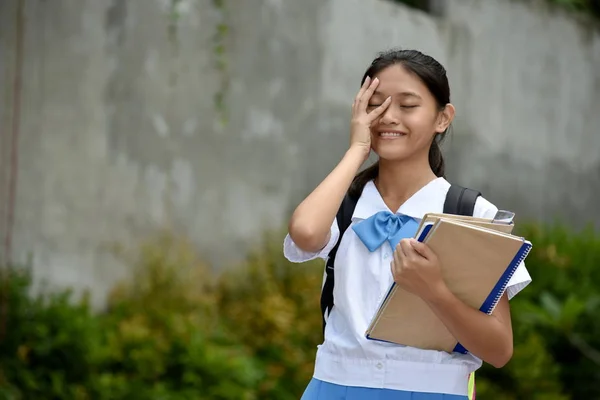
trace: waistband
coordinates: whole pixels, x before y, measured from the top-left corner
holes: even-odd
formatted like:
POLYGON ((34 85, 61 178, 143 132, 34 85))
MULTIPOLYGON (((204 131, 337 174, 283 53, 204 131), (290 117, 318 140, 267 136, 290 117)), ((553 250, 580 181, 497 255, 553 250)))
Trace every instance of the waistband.
POLYGON ((453 364, 440 364, 384 359, 372 359, 341 357, 327 352, 319 348, 316 359, 314 377, 320 380, 340 385, 422 392, 450 394, 462 396, 467 396, 470 372, 469 367, 453 364))

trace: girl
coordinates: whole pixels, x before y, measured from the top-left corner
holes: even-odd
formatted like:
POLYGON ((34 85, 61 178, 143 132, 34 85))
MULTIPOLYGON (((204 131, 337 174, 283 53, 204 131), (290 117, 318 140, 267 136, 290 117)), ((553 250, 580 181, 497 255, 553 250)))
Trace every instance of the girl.
MULTIPOLYGON (((439 263, 434 253, 424 244, 411 239, 416 232, 401 228, 408 217, 418 222, 428 212, 440 213, 450 184, 444 178, 444 163, 439 145, 454 118, 455 108, 450 102, 450 92, 445 68, 432 58, 412 49, 380 53, 367 70, 353 104, 349 148, 337 166, 325 179, 295 210, 289 224, 289 232, 284 241, 284 254, 291 262, 304 262, 319 257, 325 259, 337 241, 341 240, 335 261, 335 305, 328 316, 324 342, 318 347, 313 378, 304 393, 302 400, 331 399, 420 399, 467 399, 470 374, 482 365, 482 360, 500 369, 511 359, 513 348, 509 300, 532 280, 524 265, 520 265, 510 282, 505 294, 492 315, 485 314, 464 304, 449 291, 441 277, 439 263), (454 336, 470 353, 463 354, 426 350, 368 340, 365 335, 368 324, 393 281, 425 300, 454 336), (347 190, 359 196, 350 226, 340 239, 335 215, 347 190), (378 242, 365 238, 376 218, 385 222, 384 240, 378 242), (379 157, 378 163, 357 174, 372 149, 379 157)), ((493 218, 498 208, 480 196, 475 204, 474 217, 493 218)))

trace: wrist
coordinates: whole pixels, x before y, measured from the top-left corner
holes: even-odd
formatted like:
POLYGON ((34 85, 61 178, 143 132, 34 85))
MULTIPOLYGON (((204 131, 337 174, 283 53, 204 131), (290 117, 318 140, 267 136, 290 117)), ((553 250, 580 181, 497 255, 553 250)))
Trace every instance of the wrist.
POLYGON ((361 164, 361 166, 364 161, 366 161, 369 156, 371 150, 370 147, 363 145, 354 144, 350 146, 351 147, 347 150, 346 154, 351 157, 360 160, 361 164))
POLYGON ((430 286, 430 289, 424 299, 428 303, 433 306, 447 303, 452 298, 453 294, 449 289, 443 280, 441 280, 430 286))

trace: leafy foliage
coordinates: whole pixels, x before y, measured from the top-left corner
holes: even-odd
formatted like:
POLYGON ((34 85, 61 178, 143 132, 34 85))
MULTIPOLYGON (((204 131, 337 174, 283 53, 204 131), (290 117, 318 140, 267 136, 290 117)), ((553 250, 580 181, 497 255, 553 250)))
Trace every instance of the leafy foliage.
MULTIPOLYGON (((290 400, 299 398, 312 373, 316 347, 322 338, 319 298, 323 268, 322 262, 316 261, 300 265, 290 263, 281 255, 281 235, 272 235, 240 265, 217 276, 210 271, 184 240, 164 235, 144 245, 128 259, 135 278, 116 286, 103 313, 92 313, 85 298, 77 301, 69 291, 31 295, 31 275, 27 269, 13 269, 8 284, 9 317, 7 334, 0 343, 0 399, 129 399, 273 399, 290 400)), ((512 301, 515 350, 511 362, 500 370, 485 365, 477 374, 477 399, 510 400, 569 400, 600 397, 600 365, 598 354, 600 347, 600 238, 591 231, 573 233, 559 226, 544 228, 528 225, 521 233, 532 240, 534 248, 526 263, 534 281, 512 301)))
POLYGON ((600 271, 597 267, 600 263, 600 238, 591 228, 575 234, 560 226, 542 228, 530 225, 521 230, 520 234, 530 239, 535 245, 527 260, 527 266, 534 282, 511 301, 515 349, 512 361, 499 372, 486 365, 478 374, 478 391, 486 398, 496 398, 495 393, 507 392, 505 399, 569 399, 600 398, 600 388, 596 383, 600 376, 600 271), (498 383, 495 387, 490 382, 498 383))
POLYGON ((250 254, 245 264, 224 275, 219 287, 220 298, 219 309, 226 325, 231 329, 236 329, 242 342, 253 349, 255 358, 265 373, 265 378, 257 389, 258 399, 298 400, 312 374, 317 345, 322 338, 322 330, 319 300, 323 268, 322 263, 316 262, 299 265, 290 263, 282 256, 281 235, 267 237, 264 247, 250 254))
POLYGON ((261 378, 261 372, 247 347, 221 326, 215 304, 214 284, 206 268, 197 262, 187 243, 162 237, 157 241, 143 247, 134 266, 135 278, 131 283, 118 286, 110 299, 108 310, 98 315, 92 313, 86 303, 73 301, 68 292, 28 299, 31 276, 26 269, 13 270, 9 283, 11 288, 8 335, 0 348, 0 387, 5 399, 166 399, 170 400, 187 399, 255 399, 254 389, 261 378))

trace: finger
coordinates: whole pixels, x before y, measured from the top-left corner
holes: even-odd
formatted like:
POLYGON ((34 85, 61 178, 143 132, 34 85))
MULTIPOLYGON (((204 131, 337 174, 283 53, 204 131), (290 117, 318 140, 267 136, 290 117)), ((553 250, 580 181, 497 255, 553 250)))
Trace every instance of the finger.
POLYGON ((399 244, 403 253, 404 257, 404 258, 408 258, 414 251, 409 241, 405 239, 402 239, 399 244))
POLYGON ((367 109, 366 108, 367 104, 369 100, 373 94, 379 83, 379 79, 375 77, 369 86, 362 94, 359 99, 358 104, 359 105, 361 110, 367 109))
POLYGON ((410 260, 411 263, 415 263, 423 258, 414 248, 411 243, 410 239, 408 239, 404 241, 404 252, 406 256, 405 257, 406 260, 410 260))
POLYGON ((410 239, 410 244, 412 248, 417 253, 423 257, 427 259, 431 259, 434 255, 431 249, 424 243, 418 241, 414 239, 410 239))
POLYGON ((391 96, 390 96, 379 106, 368 114, 369 122, 371 122, 375 120, 381 116, 388 108, 391 103, 391 96))
POLYGON ((400 250, 400 246, 399 244, 395 252, 394 250, 393 257, 393 262, 392 260, 394 270, 399 273, 400 268, 402 265, 402 258, 403 256, 401 248, 400 250))
POLYGON ((358 104, 359 101, 365 91, 369 86, 371 83, 371 79, 368 75, 356 96, 354 100, 354 105, 358 104))

